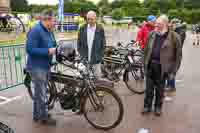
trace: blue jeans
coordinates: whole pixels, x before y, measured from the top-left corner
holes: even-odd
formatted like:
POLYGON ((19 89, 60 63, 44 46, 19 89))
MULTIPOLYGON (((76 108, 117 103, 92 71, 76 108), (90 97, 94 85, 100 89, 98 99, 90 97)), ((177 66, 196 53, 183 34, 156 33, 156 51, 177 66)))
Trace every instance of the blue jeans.
POLYGON ((49 73, 48 71, 40 70, 34 70, 30 72, 31 74, 32 81, 34 89, 33 106, 33 117, 34 119, 45 120, 48 118, 48 104, 47 91, 48 77, 49 73))
POLYGON ((168 79, 167 82, 167 87, 174 88, 175 88, 175 79, 170 79, 172 80, 168 79))

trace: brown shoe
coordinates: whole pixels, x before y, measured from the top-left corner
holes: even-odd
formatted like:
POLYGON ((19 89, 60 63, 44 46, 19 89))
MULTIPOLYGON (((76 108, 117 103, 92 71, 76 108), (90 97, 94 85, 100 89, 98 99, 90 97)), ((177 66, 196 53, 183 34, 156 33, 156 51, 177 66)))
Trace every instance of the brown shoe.
POLYGON ((155 108, 154 114, 156 115, 154 116, 159 116, 157 117, 161 116, 162 113, 161 108, 155 108))

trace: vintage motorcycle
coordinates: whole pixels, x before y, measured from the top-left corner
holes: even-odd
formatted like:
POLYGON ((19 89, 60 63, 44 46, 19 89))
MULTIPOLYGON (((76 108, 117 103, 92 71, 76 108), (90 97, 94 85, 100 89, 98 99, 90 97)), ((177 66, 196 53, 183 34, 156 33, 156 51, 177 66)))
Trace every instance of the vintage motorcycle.
MULTIPOLYGON (((114 128, 119 125, 122 120, 124 112, 122 101, 118 95, 112 90, 113 86, 113 83, 108 81, 98 80, 94 75, 94 70, 92 66, 84 59, 78 58, 75 57, 75 51, 72 49, 66 48, 62 45, 58 45, 56 49, 56 57, 57 63, 54 67, 54 71, 52 70, 50 74, 50 79, 48 83, 48 103, 49 110, 53 109, 57 101, 63 110, 71 110, 79 114, 83 114, 87 121, 94 127, 98 129, 107 130, 114 128), (71 75, 61 71, 56 70, 59 66, 63 64, 64 68, 69 68, 75 70, 77 74, 71 75)), ((33 88, 31 84, 31 78, 30 74, 26 70, 25 75, 24 83, 26 87, 31 98, 34 99, 34 93, 33 88)))

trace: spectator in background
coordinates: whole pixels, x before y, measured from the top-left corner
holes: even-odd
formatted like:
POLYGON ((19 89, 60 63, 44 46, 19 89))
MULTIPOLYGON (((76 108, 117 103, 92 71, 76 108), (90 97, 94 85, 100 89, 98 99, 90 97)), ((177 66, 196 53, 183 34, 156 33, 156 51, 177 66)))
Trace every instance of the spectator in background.
POLYGON ((106 46, 106 42, 105 37, 104 30, 102 26, 97 24, 97 17, 95 12, 93 11, 89 11, 87 15, 87 24, 86 24, 80 28, 78 36, 78 41, 77 45, 80 56, 88 60, 90 64, 94 65, 95 74, 97 77, 101 77, 101 63, 103 59, 105 46, 106 46))
POLYGON ((33 15, 31 15, 30 20, 28 22, 28 33, 37 23, 37 22, 33 15))
POLYGON ((133 24, 133 21, 131 19, 128 23, 128 31, 130 29, 133 24))
MULTIPOLYGON (((172 19, 170 24, 170 28, 174 31, 180 36, 181 42, 181 47, 183 48, 184 43, 186 36, 187 25, 184 23, 180 23, 175 20, 177 19, 172 19)), ((176 92, 176 85, 175 76, 173 79, 169 79, 167 80, 166 91, 172 94, 176 92)), ((166 97, 166 101, 171 100, 172 100, 169 96, 169 95, 166 97)))
POLYGON ((144 51, 144 49, 146 46, 147 41, 149 33, 154 30, 155 23, 156 19, 156 17, 152 15, 151 15, 147 17, 147 22, 142 26, 137 35, 136 41, 140 44, 141 47, 144 51))
POLYGON ((199 45, 200 43, 200 24, 195 24, 193 27, 194 31, 193 40, 193 45, 199 45))

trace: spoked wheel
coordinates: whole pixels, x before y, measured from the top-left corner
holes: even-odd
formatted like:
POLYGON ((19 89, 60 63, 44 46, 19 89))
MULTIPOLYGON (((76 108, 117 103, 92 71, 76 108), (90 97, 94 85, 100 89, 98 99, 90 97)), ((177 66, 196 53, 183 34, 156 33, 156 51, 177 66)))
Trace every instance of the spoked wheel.
POLYGON ((27 72, 25 72, 24 84, 27 89, 29 95, 32 100, 33 100, 33 96, 34 92, 33 87, 31 80, 31 75, 27 72))
POLYGON ((107 130, 114 128, 118 125, 119 125, 122 120, 124 112, 123 106, 122 102, 120 98, 116 93, 109 89, 101 87, 100 89, 100 87, 96 89, 93 94, 90 94, 86 97, 83 108, 84 108, 84 115, 87 121, 94 127, 98 129, 107 130))
POLYGON ((125 72, 124 77, 124 81, 128 89, 137 94, 143 94, 145 90, 144 75, 144 71, 143 67, 139 68, 132 68, 130 67, 126 69, 125 72))

